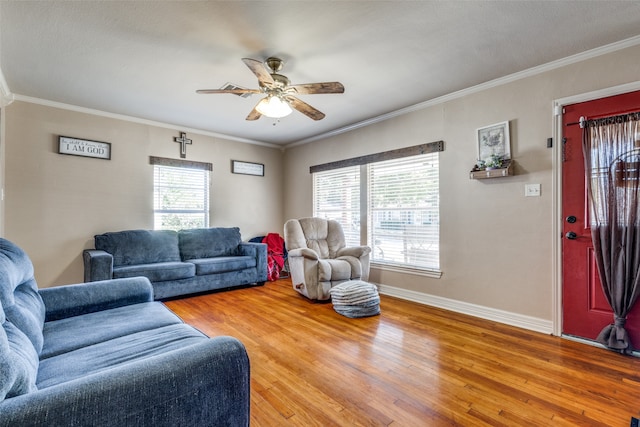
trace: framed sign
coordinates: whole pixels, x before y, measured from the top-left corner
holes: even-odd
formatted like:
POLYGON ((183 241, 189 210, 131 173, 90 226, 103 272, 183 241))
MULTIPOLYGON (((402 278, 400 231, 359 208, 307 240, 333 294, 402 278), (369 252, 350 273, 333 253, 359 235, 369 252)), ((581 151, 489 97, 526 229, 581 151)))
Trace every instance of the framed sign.
POLYGON ((238 174, 242 174, 260 176, 264 176, 264 164, 232 160, 232 173, 238 174))
POLYGON ((478 159, 486 162, 489 161, 492 155, 498 156, 505 160, 510 159, 511 157, 510 146, 509 121, 503 122, 477 129, 478 159))
POLYGON ((59 154, 71 155, 104 159, 111 160, 111 144, 109 143, 75 138, 63 136, 60 136, 58 150, 59 154))

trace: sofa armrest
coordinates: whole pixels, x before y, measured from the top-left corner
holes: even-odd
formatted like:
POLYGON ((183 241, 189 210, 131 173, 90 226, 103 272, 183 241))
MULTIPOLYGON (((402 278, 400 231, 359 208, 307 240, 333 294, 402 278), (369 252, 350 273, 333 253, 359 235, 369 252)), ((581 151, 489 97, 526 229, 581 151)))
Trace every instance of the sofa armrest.
POLYGON ((113 277, 113 256, 108 252, 101 250, 92 249, 92 250, 83 250, 84 272, 84 281, 89 282, 112 279, 113 277))
POLYGON ((368 246, 354 246, 352 247, 346 247, 341 249, 337 252, 337 256, 352 256, 358 258, 367 255, 371 254, 371 248, 368 246))
POLYGON ((46 310, 46 321, 50 321, 127 305, 153 301, 153 289, 147 277, 134 277, 79 284, 60 286, 40 289, 39 292, 43 299, 46 310))
POLYGON ((243 242, 239 244, 239 251, 240 255, 249 256, 255 257, 256 261, 257 274, 257 278, 256 282, 265 282, 267 279, 267 270, 268 266, 267 257, 267 245, 263 243, 243 242))
POLYGON ((232 337, 216 337, 197 344, 127 364, 83 378, 4 400, 0 405, 0 427, 17 426, 121 426, 155 427, 196 426, 249 426, 250 386, 250 369, 248 356, 242 343, 232 337))
POLYGON ((295 257, 302 257, 313 260, 317 260, 320 259, 319 255, 314 250, 307 248, 299 248, 297 249, 289 250, 288 253, 288 257, 294 258, 295 257))

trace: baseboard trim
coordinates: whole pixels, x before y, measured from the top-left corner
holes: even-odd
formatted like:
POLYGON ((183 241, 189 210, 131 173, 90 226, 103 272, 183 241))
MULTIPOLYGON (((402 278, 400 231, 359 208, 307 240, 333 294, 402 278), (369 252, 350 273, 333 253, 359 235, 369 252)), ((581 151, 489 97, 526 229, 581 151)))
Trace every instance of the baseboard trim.
POLYGON ((378 284, 379 293, 385 295, 407 300, 418 303, 452 311, 525 329, 546 334, 552 334, 553 330, 552 321, 478 305, 408 290, 382 284, 378 284))

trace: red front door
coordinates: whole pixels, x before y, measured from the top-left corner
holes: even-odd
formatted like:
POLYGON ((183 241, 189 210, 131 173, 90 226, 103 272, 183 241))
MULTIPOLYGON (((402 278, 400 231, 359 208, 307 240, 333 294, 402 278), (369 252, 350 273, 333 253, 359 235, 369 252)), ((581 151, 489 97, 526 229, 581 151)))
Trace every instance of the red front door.
MULTIPOLYGON (((562 247, 563 267, 563 333, 587 339, 594 340, 604 327, 613 322, 613 315, 602 290, 593 254, 593 247, 589 224, 589 211, 587 203, 584 164, 582 149, 582 130, 579 126, 570 124, 579 122, 581 116, 589 118, 602 117, 640 110, 640 91, 565 106, 563 117, 563 180, 562 185, 563 203, 563 243, 562 247)), ((640 348, 640 304, 636 304, 629 315, 625 326, 629 333, 634 348, 640 348)))

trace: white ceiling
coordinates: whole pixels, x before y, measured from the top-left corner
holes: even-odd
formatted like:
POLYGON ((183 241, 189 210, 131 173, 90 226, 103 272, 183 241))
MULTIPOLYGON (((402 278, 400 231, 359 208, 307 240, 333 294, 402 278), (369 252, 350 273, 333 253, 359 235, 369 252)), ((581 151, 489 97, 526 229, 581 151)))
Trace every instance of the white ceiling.
POLYGON ((630 39, 640 44, 640 1, 202 1, 198 2, 172 1, 0 1, 0 70, 4 76, 2 91, 18 98, 65 104, 169 124, 185 130, 198 130, 239 139, 283 145, 350 128, 363 122, 470 87, 600 47, 630 39), (345 86, 345 94, 303 95, 299 97, 325 113, 327 118, 316 122, 297 112, 277 122, 264 117, 254 123, 244 119, 260 98, 258 94, 246 99, 230 94, 198 95, 195 89, 220 87, 229 82, 248 88, 257 88, 256 78, 240 59, 246 57, 262 60, 269 56, 278 56, 287 61, 282 72, 295 84, 337 80, 345 86))

